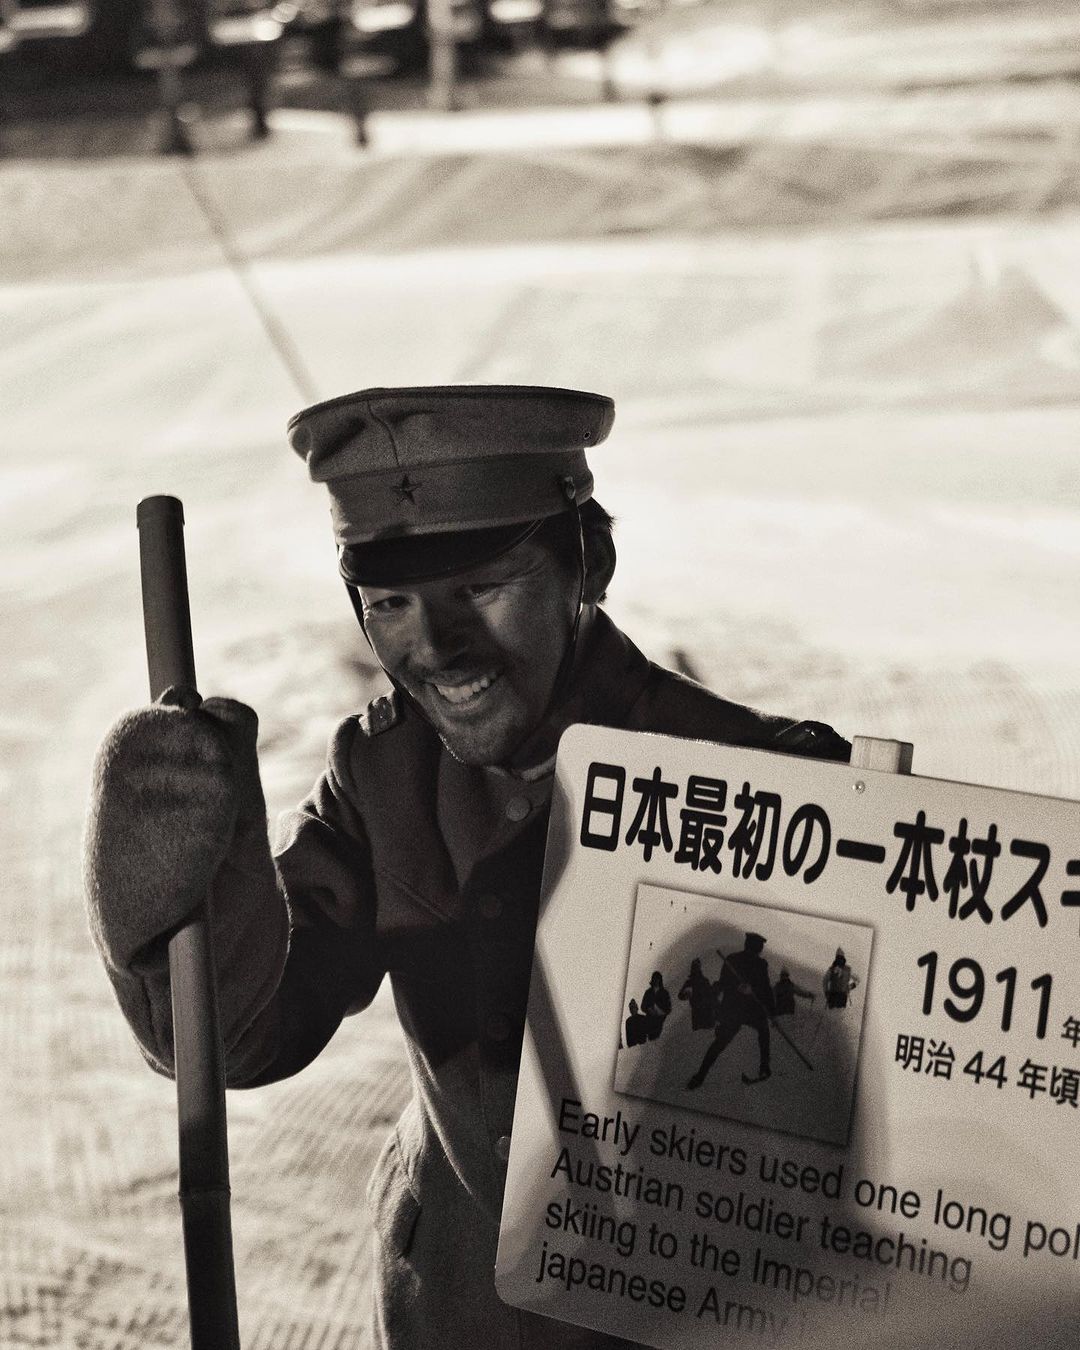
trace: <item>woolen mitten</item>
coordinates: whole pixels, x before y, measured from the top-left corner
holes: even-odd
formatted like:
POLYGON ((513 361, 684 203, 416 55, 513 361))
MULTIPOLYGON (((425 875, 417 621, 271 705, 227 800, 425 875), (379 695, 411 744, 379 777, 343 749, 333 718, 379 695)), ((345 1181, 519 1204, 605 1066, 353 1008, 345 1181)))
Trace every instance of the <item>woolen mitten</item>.
POLYGON ((166 941, 204 899, 209 903, 223 1037, 226 1047, 236 1043, 275 990, 288 948, 288 915, 278 890, 270 851, 256 754, 257 718, 253 710, 231 700, 210 699, 193 711, 162 702, 126 715, 107 734, 95 762, 84 848, 85 887, 91 931, 124 1012, 147 1058, 158 1070, 172 1071, 172 1022, 166 941))

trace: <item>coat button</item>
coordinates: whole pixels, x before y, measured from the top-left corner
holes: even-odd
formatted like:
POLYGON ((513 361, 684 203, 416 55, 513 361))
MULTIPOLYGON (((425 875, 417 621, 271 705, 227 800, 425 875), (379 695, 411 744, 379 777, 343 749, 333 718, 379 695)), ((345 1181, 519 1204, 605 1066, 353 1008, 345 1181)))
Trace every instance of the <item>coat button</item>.
POLYGON ((495 1013, 488 1017, 485 1026, 486 1033, 489 1040, 496 1042, 503 1042, 509 1037, 511 1030, 510 1020, 503 1014, 495 1013))
POLYGON ((508 1161, 511 1145, 511 1138, 509 1134, 504 1134, 498 1138, 495 1144, 496 1151, 500 1159, 504 1162, 508 1161))
POLYGON ((501 899, 496 894, 486 893, 480 896, 478 902, 478 909, 483 918, 494 920, 502 914, 503 907, 501 899))
POLYGON ((524 820, 531 811, 531 804, 528 798, 521 796, 514 796, 509 799, 505 807, 505 814, 507 819, 516 823, 524 820))

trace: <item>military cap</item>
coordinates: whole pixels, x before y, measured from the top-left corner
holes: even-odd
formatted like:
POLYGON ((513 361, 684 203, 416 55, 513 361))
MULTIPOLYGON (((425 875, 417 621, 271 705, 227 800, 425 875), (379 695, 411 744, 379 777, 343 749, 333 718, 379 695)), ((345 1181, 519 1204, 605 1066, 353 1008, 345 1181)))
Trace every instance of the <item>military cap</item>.
POLYGON ((552 387, 467 385, 367 389, 316 404, 293 416, 288 427, 291 446, 306 461, 312 480, 328 484, 336 542, 364 574, 350 579, 374 581, 390 566, 396 577, 430 575, 457 570, 511 546, 531 524, 589 499, 594 485, 584 450, 605 440, 614 419, 613 400, 598 394, 552 387))

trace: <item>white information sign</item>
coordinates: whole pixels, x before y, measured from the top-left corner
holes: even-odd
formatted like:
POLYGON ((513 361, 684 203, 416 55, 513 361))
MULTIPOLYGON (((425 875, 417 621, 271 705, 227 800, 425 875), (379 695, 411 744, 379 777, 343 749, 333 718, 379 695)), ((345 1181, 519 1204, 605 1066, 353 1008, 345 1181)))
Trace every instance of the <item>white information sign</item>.
POLYGON ((574 726, 560 746, 496 1280, 506 1302, 656 1347, 880 1343, 895 1326, 992 1320, 1004 1289, 1036 1294, 1044 1306, 1080 1306, 1080 803, 647 734, 574 726))

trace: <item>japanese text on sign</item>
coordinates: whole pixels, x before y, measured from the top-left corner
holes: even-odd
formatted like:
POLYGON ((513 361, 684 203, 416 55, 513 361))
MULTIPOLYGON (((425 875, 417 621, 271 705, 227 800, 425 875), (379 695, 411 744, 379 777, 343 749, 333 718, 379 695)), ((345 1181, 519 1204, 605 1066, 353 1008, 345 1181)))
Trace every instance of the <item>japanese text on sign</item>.
MULTIPOLYGON (((881 868, 885 894, 902 894, 907 912, 914 912, 921 898, 936 903, 943 895, 948 904, 940 908, 949 920, 1010 921, 1021 916, 1041 929, 1048 926, 1052 909, 1080 909, 1080 887, 1051 885, 1051 845, 1019 837, 1008 840, 1008 854, 1026 862, 1024 879, 991 894, 996 862, 1006 848, 995 822, 975 830, 966 817, 960 818, 947 837, 944 825, 931 823, 923 809, 913 813, 914 819, 894 821, 890 843, 836 837, 827 810, 816 802, 784 803, 780 793, 755 788, 745 779, 728 804, 729 784, 723 779, 690 773, 683 784, 666 780, 659 765, 647 776, 628 777, 622 765, 593 760, 589 766, 579 839, 583 847, 613 852, 622 847, 639 848, 646 864, 658 851, 694 871, 721 874, 727 866, 734 877, 767 881, 777 867, 811 885, 821 877, 833 856, 881 868)), ((1080 879, 1080 858, 1065 860, 1064 877, 1080 879)))

